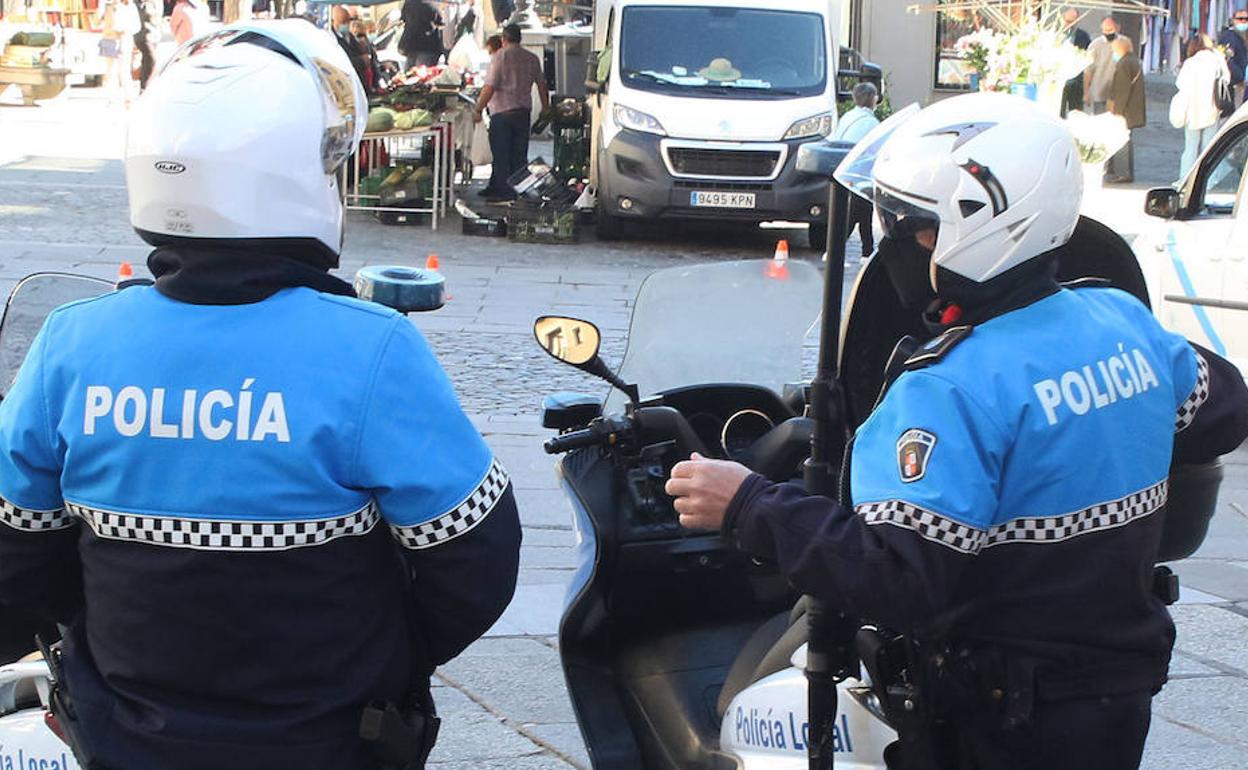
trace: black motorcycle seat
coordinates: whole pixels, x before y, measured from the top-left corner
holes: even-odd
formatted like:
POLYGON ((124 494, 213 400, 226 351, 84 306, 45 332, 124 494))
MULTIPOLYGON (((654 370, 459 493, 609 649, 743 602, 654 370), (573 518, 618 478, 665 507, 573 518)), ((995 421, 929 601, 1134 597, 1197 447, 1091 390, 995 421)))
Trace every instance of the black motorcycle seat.
POLYGON ((793 610, 777 614, 757 629, 744 646, 731 667, 717 700, 717 715, 722 719, 732 700, 742 691, 757 681, 791 666, 791 658, 798 648, 807 641, 808 636, 803 599, 793 610))

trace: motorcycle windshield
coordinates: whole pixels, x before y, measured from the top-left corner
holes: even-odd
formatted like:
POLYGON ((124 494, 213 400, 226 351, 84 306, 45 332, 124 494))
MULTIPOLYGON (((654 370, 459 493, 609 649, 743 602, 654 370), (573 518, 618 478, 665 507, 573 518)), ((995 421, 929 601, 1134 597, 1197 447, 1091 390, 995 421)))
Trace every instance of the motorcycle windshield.
POLYGON ((113 285, 100 279, 61 273, 38 273, 24 278, 12 291, 0 320, 0 395, 7 394, 37 334, 49 314, 58 307, 73 301, 94 297, 112 290, 113 285))
MULTIPOLYGON (((618 373, 623 381, 637 385, 643 396, 683 386, 712 383, 747 383, 769 387, 779 392, 785 383, 801 380, 803 347, 808 333, 820 314, 822 299, 822 275, 810 263, 751 260, 671 268, 649 275, 641 286, 633 310, 626 353, 618 373)), ((622 393, 614 392, 607 398, 607 412, 621 410, 627 402, 622 393)))

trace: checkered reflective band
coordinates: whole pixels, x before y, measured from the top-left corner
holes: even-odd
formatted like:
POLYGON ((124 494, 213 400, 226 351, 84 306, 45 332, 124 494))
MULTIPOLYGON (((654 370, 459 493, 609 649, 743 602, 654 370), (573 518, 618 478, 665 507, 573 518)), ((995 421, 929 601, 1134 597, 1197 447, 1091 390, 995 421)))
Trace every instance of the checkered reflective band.
POLYGON ((1194 421, 1196 413, 1208 398, 1210 381, 1208 365, 1203 356, 1197 351, 1198 367, 1198 375, 1196 383, 1191 393, 1177 411, 1175 430, 1176 433, 1183 431, 1194 421))
POLYGON ((343 537, 363 535, 372 530, 380 519, 375 503, 371 503, 347 515, 321 519, 290 521, 252 521, 196 519, 167 516, 142 515, 102 510, 66 503, 70 512, 87 523, 99 538, 136 542, 169 547, 222 551, 277 551, 319 545, 343 537))
POLYGON ((922 537, 963 553, 973 554, 990 547, 1012 543, 1049 543, 1065 541, 1081 535, 1122 526, 1152 514, 1164 507, 1167 499, 1168 482, 1164 481, 1124 497, 1060 516, 1017 519, 983 530, 966 525, 901 500, 894 500, 858 505, 855 509, 868 525, 887 524, 914 531, 922 537))
POLYGON ((30 532, 39 532, 57 530, 67 528, 75 523, 74 517, 63 508, 51 510, 37 510, 20 508, 7 500, 0 497, 0 522, 14 529, 30 532))
POLYGON ((484 520, 500 500, 509 483, 509 479, 503 467, 495 459, 483 480, 465 500, 447 513, 425 523, 411 526, 391 526, 394 535, 404 547, 415 550, 437 546, 470 531, 484 520))
POLYGON ((1119 527, 1150 515, 1164 507, 1167 499, 1168 489, 1167 479, 1143 490, 1118 499, 1098 504, 1082 510, 1056 517, 1020 518, 988 529, 984 548, 1010 543, 1047 543, 1064 541, 1087 533, 1119 527))
POLYGON ((976 553, 981 549, 986 533, 980 530, 903 501, 894 499, 875 503, 868 503, 856 506, 855 511, 870 525, 888 524, 902 528, 912 530, 924 538, 964 553, 976 553))

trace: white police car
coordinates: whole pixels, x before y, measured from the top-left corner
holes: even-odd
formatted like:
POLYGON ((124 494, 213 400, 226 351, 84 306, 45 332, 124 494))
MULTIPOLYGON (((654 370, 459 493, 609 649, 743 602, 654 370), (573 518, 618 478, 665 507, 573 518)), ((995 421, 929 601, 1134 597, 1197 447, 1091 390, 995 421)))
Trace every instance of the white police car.
POLYGON ((1248 103, 1229 119, 1179 187, 1152 189, 1146 198, 1145 213, 1163 219, 1144 229, 1134 246, 1148 281, 1154 311, 1163 325, 1233 361, 1243 372, 1248 373, 1248 175, 1248 103))

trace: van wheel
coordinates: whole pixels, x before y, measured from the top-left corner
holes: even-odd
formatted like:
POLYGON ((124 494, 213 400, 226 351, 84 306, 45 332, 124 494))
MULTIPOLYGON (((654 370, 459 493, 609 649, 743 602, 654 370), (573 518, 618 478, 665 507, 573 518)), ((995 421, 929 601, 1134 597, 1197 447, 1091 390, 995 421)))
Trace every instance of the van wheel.
POLYGON ((826 222, 811 222, 808 231, 808 239, 810 247, 816 251, 823 252, 827 250, 827 242, 828 226, 826 222))
POLYGON ((599 206, 596 212, 596 236, 599 241, 614 241, 620 239, 622 235, 623 225, 620 218, 607 212, 603 207, 599 206))

